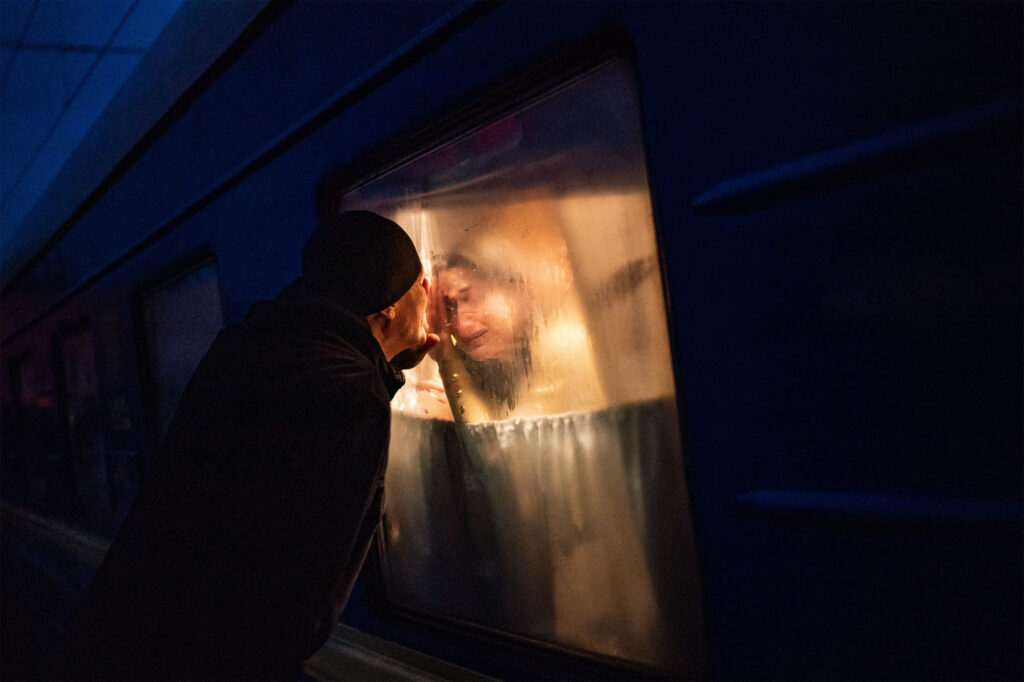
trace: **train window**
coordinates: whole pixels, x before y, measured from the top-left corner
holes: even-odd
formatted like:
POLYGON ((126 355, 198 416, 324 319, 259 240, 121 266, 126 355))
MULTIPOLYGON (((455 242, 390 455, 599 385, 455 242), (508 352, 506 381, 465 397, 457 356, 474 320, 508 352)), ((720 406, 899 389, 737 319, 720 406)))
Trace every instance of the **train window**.
POLYGON ((73 495, 72 509, 75 521, 87 528, 102 532, 112 531, 113 513, 103 436, 102 409, 96 360, 96 352, 91 330, 88 326, 77 326, 58 336, 60 371, 58 376, 61 407, 73 495))
POLYGON ((142 297, 142 310, 148 370, 152 394, 153 429, 157 440, 161 439, 175 412, 180 397, 199 362, 224 324, 219 281, 215 263, 207 259, 201 263, 147 291, 142 297))
POLYGON ((25 354, 12 360, 9 366, 9 377, 4 398, 4 418, 2 422, 2 450, 4 494, 30 507, 55 515, 61 515, 67 509, 67 494, 65 474, 62 464, 58 422, 51 377, 39 373, 33 354, 25 354))
POLYGON ((420 365, 394 400, 383 565, 386 594, 395 607, 495 630, 640 667, 700 674, 704 660, 700 588, 696 567, 661 276, 632 71, 628 63, 616 59, 339 196, 339 209, 366 208, 390 216, 411 233, 435 283, 429 317, 443 339, 433 357, 420 365))

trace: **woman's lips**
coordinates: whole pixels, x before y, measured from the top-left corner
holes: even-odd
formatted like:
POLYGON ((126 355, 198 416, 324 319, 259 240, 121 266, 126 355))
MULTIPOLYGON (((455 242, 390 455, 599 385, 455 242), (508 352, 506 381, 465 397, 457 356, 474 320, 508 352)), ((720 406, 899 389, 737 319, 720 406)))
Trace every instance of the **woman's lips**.
POLYGON ((482 330, 462 340, 463 343, 470 348, 476 348, 483 344, 485 335, 487 334, 487 330, 482 330))

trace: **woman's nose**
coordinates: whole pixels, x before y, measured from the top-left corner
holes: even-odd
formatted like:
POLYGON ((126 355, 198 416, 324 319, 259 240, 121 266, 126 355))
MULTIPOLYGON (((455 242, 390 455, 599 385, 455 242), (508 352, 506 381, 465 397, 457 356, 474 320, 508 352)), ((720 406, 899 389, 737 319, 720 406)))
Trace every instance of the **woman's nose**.
POLYGON ((451 321, 452 328, 457 337, 467 338, 478 332, 482 327, 479 319, 470 311, 466 311, 460 308, 454 315, 451 321))

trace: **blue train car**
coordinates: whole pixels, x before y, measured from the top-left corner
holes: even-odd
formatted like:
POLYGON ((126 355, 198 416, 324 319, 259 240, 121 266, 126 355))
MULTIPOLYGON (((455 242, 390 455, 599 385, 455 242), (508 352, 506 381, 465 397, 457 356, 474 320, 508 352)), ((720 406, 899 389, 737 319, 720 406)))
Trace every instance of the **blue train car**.
POLYGON ((392 216, 409 231, 445 298, 451 349, 418 367, 395 400, 385 524, 333 638, 306 666, 321 679, 1020 679, 1024 672, 1022 520, 1022 7, 1021 3, 300 2, 187 5, 167 50, 189 44, 197 56, 173 81, 145 73, 87 142, 93 155, 68 169, 33 216, 53 236, 4 274, 2 305, 4 629, 34 632, 44 657, 58 649, 70 615, 135 495, 186 382, 217 332, 299 275, 301 246, 322 215, 364 207, 392 216), (222 45, 185 43, 195 22, 231 22, 237 28, 222 45), (144 109, 152 114, 141 127, 123 122, 144 109), (484 328, 468 312, 493 311, 484 328))

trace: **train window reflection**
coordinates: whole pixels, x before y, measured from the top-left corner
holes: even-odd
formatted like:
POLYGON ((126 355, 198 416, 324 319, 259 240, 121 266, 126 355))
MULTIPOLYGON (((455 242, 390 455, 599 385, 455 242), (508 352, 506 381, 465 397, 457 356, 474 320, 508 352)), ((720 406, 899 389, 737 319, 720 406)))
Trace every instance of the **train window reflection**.
POLYGON ((415 369, 394 401, 385 534, 385 582, 390 600, 403 607, 661 670, 701 675, 704 663, 699 587, 684 474, 666 316, 634 85, 628 63, 613 61, 340 197, 339 209, 367 208, 390 216, 409 231, 435 281, 427 318, 443 339, 431 358, 415 369))

